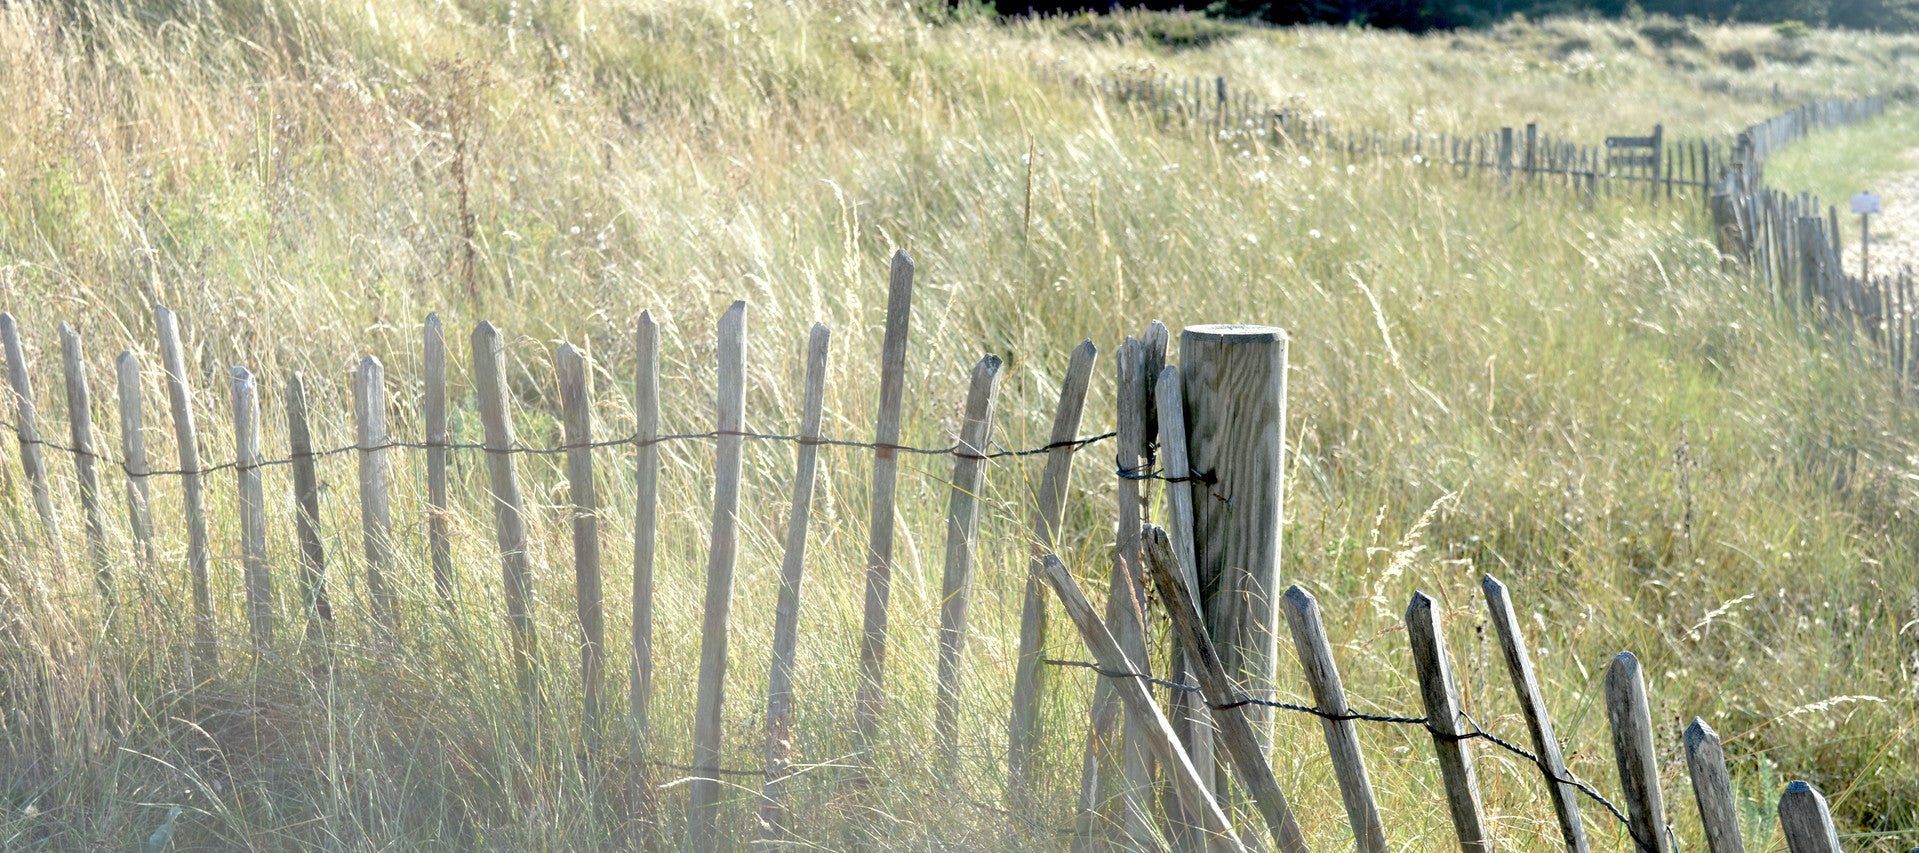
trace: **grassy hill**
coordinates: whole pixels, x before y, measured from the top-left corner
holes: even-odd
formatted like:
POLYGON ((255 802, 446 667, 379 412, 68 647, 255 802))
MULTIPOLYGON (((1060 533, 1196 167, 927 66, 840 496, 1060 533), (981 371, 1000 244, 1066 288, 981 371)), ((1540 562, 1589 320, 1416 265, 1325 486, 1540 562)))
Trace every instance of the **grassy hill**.
MULTIPOLYGON (((1884 369, 1773 314, 1714 253, 1699 204, 1518 192, 1399 159, 1348 162, 1157 131, 1150 123, 1047 83, 1033 70, 1225 76, 1271 100, 1382 130, 1471 132, 1524 123, 1587 139, 1664 123, 1671 134, 1726 134, 1802 100, 1882 92, 1910 97, 1919 37, 1549 20, 1463 34, 1248 28, 1183 19, 927 20, 890 5, 849 2, 282 2, 1 8, 0 306, 21 318, 48 433, 65 428, 55 325, 72 322, 86 336, 96 398, 111 397, 110 356, 130 346, 144 358, 150 452, 171 459, 151 304, 181 313, 210 462, 232 455, 224 367, 243 363, 263 378, 267 455, 285 455, 284 376, 303 369, 314 383, 321 445, 350 443, 350 366, 371 352, 393 373, 395 435, 418 436, 419 321, 437 309, 449 328, 456 441, 478 436, 464 334, 482 318, 507 330, 522 441, 560 443, 551 352, 564 339, 591 353, 603 436, 630 432, 633 322, 644 308, 663 320, 663 430, 711 429, 713 322, 734 298, 750 301, 748 427, 792 431, 806 326, 819 319, 835 329, 826 432, 865 439, 873 421, 886 257, 903 247, 919 262, 904 440, 922 446, 952 441, 969 365, 985 351, 1008 359, 997 432, 1009 448, 1043 445, 1068 350, 1085 337, 1102 347, 1085 434, 1112 422, 1111 352, 1148 321, 1273 323, 1293 334, 1285 576, 1319 594, 1356 708, 1417 711, 1398 615, 1415 587, 1442 601, 1467 705, 1490 730, 1524 739, 1475 591, 1484 571, 1514 586, 1574 771, 1616 791, 1599 679, 1612 653, 1631 648, 1646 662, 1672 821, 1683 845, 1698 846, 1677 732, 1697 713, 1726 735, 1750 846, 1777 849, 1770 808, 1787 778, 1809 778, 1829 794, 1846 833, 1919 827, 1919 684, 1919 419, 1884 369)), ((622 830, 582 789, 571 731, 528 732, 516 722, 482 464, 462 456, 454 475, 461 617, 439 616, 425 565, 420 456, 395 459, 404 634, 384 652, 368 631, 351 461, 323 469, 341 664, 318 677, 293 655, 254 667, 245 653, 232 476, 209 478, 225 671, 200 685, 183 679, 188 600, 179 483, 155 480, 161 559, 150 571, 134 562, 110 468, 112 552, 127 608, 104 614, 91 587, 68 459, 52 454, 66 541, 43 541, 12 442, 0 456, 0 849, 127 848, 181 807, 175 849, 592 848, 622 830)), ((1091 681, 1057 672, 1036 802, 1004 805, 1004 729, 1037 468, 1002 459, 990 471, 960 773, 944 779, 927 770, 946 467, 940 460, 906 468, 888 712, 869 801, 851 804, 829 769, 794 784, 800 835, 816 846, 1064 848, 1091 681)), ((829 450, 804 594, 798 740, 809 761, 849 753, 870 457, 829 450)), ((698 443, 665 447, 655 737, 663 761, 687 762, 713 462, 698 443)), ((792 460, 788 446, 749 445, 725 766, 758 767, 766 656, 792 460)), ((569 531, 558 461, 521 459, 535 516, 536 612, 554 697, 578 689, 569 531)), ((1392 839, 1417 850, 1451 844, 1426 735, 1414 729, 1363 730, 1392 839)), ((1349 843, 1316 720, 1281 718, 1273 761, 1316 850, 1349 843)), ((1065 522, 1063 555, 1089 588, 1105 589, 1115 485, 1101 448, 1084 454, 1065 522)), ((1552 815, 1528 766, 1487 758, 1481 780, 1503 844, 1552 847, 1552 815)), ((631 457, 606 451, 609 637, 626 637, 631 457)), ((296 558, 285 474, 269 471, 272 562, 288 608, 296 558)), ((669 839, 683 820, 684 785, 657 792, 669 839)), ((750 834, 753 779, 725 813, 733 832, 750 834)), ((1911 835, 1850 838, 1850 849, 1907 849, 1911 835)), ((610 695, 624 696, 626 644, 613 642, 610 695)), ((635 768, 612 760, 600 769, 616 793, 635 768)), ((1056 625, 1051 648, 1080 658, 1078 639, 1056 625)), ((1629 843, 1602 819, 1596 841, 1629 843)))

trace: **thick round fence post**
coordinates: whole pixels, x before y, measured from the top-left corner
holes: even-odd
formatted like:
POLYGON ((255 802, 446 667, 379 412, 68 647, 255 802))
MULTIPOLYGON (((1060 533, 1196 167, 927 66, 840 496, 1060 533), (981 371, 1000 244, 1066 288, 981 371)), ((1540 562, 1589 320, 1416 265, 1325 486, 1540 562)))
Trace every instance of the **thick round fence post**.
POLYGON ((998 376, 1003 363, 998 355, 986 354, 973 369, 959 434, 949 494, 938 647, 936 733, 940 744, 942 769, 950 769, 956 759, 963 658, 972 590, 976 544, 986 460, 982 456, 990 448, 992 421, 999 389, 998 376))
POLYGON ((555 354, 555 367, 561 399, 569 492, 577 610, 580 630, 582 738, 590 763, 599 757, 604 648, 604 629, 599 528, 599 499, 593 479, 592 417, 585 358, 578 349, 565 342, 555 354))
POLYGON ((1479 789, 1470 751, 1463 738, 1471 732, 1461 721, 1458 693, 1434 600, 1422 592, 1415 592, 1404 616, 1424 707, 1448 800, 1449 810, 1462 853, 1492 853, 1492 843, 1487 831, 1479 789))
POLYGON ((391 573, 392 553, 388 419, 383 366, 375 356, 367 355, 358 365, 354 379, 354 411, 357 433, 359 491, 364 553, 367 564, 368 588, 374 615, 385 631, 398 630, 398 616, 388 577, 391 573))
POLYGON ((170 409, 176 437, 185 512, 188 524, 188 556, 194 611, 194 660, 199 668, 194 677, 210 678, 217 664, 218 654, 209 583, 209 549, 200 456, 183 350, 174 313, 162 306, 156 306, 155 313, 163 365, 168 381, 170 409))
MULTIPOLYGON (((1254 697, 1270 696, 1275 681, 1278 620, 1286 406, 1287 334, 1277 327, 1203 324, 1183 330, 1180 350, 1188 465, 1199 481, 1192 484, 1194 568, 1206 623, 1228 673, 1254 697)), ((1270 747, 1271 712, 1263 708, 1249 715, 1270 747)))
POLYGON ((247 618, 256 652, 263 654, 271 649, 273 635, 272 590, 266 554, 266 521, 259 435, 260 421, 257 385, 251 371, 235 365, 231 370, 233 411, 236 452, 235 456, 239 495, 242 556, 247 618))
POLYGON ((788 840, 789 830, 784 788, 792 759, 793 680, 799 635, 801 593, 812 499, 816 486, 830 330, 818 322, 812 328, 808 343, 795 476, 781 568, 781 584, 776 604, 772 662, 769 669, 766 721, 766 776, 763 784, 760 814, 762 841, 788 840))
POLYGON ((23 468, 29 480, 35 509, 47 529, 50 541, 57 542, 57 530, 43 457, 42 440, 39 433, 31 381, 15 319, 11 313, 0 313, 0 343, 4 343, 9 383, 14 397, 16 422, 15 427, 20 447, 23 468))
POLYGON ((319 522, 319 490, 313 443, 310 431, 305 376, 297 371, 289 375, 286 400, 290 453, 295 502, 296 537, 301 552, 302 572, 302 609, 305 620, 306 642, 313 643, 322 639, 322 624, 332 621, 331 608, 325 586, 325 548, 319 522))
POLYGON ((1745 853, 1739 827, 1737 803, 1734 798, 1719 736, 1703 719, 1695 717, 1683 735, 1689 773, 1698 807, 1709 853, 1745 853))
POLYGON ((1520 707, 1529 729, 1540 762, 1538 768, 1546 781, 1565 843, 1572 853, 1587 853, 1589 846, 1578 808, 1578 790, 1571 784, 1558 740, 1534 672, 1530 657, 1506 588, 1501 582, 1489 575, 1481 579, 1490 617, 1495 628, 1520 707))
POLYGON ((1335 774, 1359 853, 1385 853, 1389 849, 1359 742, 1357 729, 1352 719, 1337 719, 1350 711, 1329 641, 1325 633, 1316 598, 1295 584, 1283 595, 1283 604, 1300 662, 1318 709, 1324 716, 1321 721, 1335 774))
POLYGON ((111 607, 117 600, 109 567, 104 525, 99 504, 99 486, 96 465, 98 455, 94 443, 90 393, 85 373, 84 351, 78 333, 63 322, 59 328, 61 340, 70 436, 87 539, 96 582, 104 601, 111 607))
POLYGON ((738 552, 738 514, 743 447, 744 365, 746 302, 735 302, 720 319, 717 340, 717 404, 714 502, 702 626, 700 660, 693 734, 693 777, 689 785, 688 850, 711 850, 719 844, 720 755, 723 733, 723 705, 734 575, 738 552))
POLYGON ((471 337, 473 373, 485 435, 484 453, 489 470, 490 494, 502 563, 504 603, 509 626, 516 675, 529 726, 537 718, 540 699, 535 662, 537 638, 533 621, 527 609, 531 580, 524 505, 513 457, 517 442, 509 409, 507 384, 502 362, 505 344, 503 334, 489 322, 479 322, 471 337))
POLYGON ((1842 849, 1839 842, 1835 825, 1831 817, 1826 799, 1816 788, 1803 781, 1794 781, 1788 785, 1778 804, 1778 815, 1789 853, 1841 853, 1842 849))
POLYGON ((1630 652, 1622 652, 1613 659, 1605 680, 1606 706, 1612 729, 1616 761, 1629 812, 1629 828, 1641 853, 1672 853, 1673 845, 1666 824, 1650 715, 1643 677, 1637 658, 1630 652))

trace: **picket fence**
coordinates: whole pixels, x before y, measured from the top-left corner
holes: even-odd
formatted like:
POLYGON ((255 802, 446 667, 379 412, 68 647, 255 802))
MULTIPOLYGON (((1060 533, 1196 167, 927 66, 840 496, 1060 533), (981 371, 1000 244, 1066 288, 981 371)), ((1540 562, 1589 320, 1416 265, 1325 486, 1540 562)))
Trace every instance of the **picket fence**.
MULTIPOLYGON (((237 491, 247 634, 258 658, 287 650, 267 540, 266 471, 289 467, 299 548, 298 589, 306 645, 327 640, 318 625, 332 619, 318 500, 318 462, 343 455, 356 458, 368 608, 376 635, 404 631, 394 600, 395 510, 425 516, 432 579, 445 607, 457 607, 449 544, 448 453, 484 454, 502 576, 499 603, 510 629, 515 674, 528 718, 561 713, 579 721, 590 763, 627 760, 667 733, 652 725, 653 595, 660 444, 712 442, 716 475, 684 842, 697 851, 743 842, 726 828, 721 762, 743 441, 789 442, 797 456, 770 667, 763 770, 756 806, 760 841, 792 841, 785 783, 792 778, 793 669, 811 502, 821 446, 864 448, 875 455, 855 726, 870 759, 884 702, 897 478, 903 453, 951 458, 942 607, 937 633, 939 765, 954 762, 985 461, 1002 456, 1043 456, 1007 749, 1010 796, 1022 800, 1030 789, 1048 665, 1097 671, 1073 843, 1083 849, 1112 839, 1153 847, 1166 838, 1183 849, 1305 851, 1305 837, 1267 759, 1276 711, 1320 717, 1355 842, 1363 853, 1388 851, 1394 831, 1380 816, 1356 724, 1420 726, 1430 733, 1460 849, 1479 853, 1495 846, 1474 773, 1475 748, 1504 749, 1536 767, 1569 851, 1589 850, 1587 800, 1624 826, 1641 851, 1672 851, 1643 672, 1630 651, 1612 660, 1605 690, 1624 807, 1568 771, 1508 588, 1488 575, 1481 586, 1532 743, 1530 751, 1483 730, 1460 701, 1434 600, 1415 593, 1407 608, 1408 665, 1419 681, 1424 713, 1385 717, 1351 710, 1315 598, 1301 587, 1278 588, 1288 338, 1279 328, 1199 325, 1182 331, 1178 364, 1168 363, 1170 332, 1157 322, 1118 346, 1114 429, 1088 437, 1080 430, 1098 349, 1089 341, 1072 351, 1047 446, 1000 451, 991 439, 1001 359, 987 354, 974 367, 957 442, 944 448, 899 444, 914 266, 902 252, 892 259, 873 441, 842 440, 821 434, 828 329, 814 326, 807 351, 801 431, 789 436, 744 430, 746 303, 735 303, 717 322, 717 420, 707 433, 660 433, 659 328, 648 313, 636 321, 633 435, 595 442, 582 352, 563 343, 553 355, 566 442, 556 447, 527 447, 514 434, 502 331, 483 321, 471 332, 470 368, 484 442, 449 442, 446 335, 436 314, 421 325, 421 441, 390 434, 391 380, 370 356, 353 373, 354 443, 322 450, 310 430, 304 376, 286 377, 287 455, 268 459, 261 448, 259 377, 238 366, 229 375, 235 455, 211 464, 202 455, 178 319, 164 306, 154 310, 179 467, 158 469, 145 451, 140 359, 130 350, 115 358, 119 449, 109 453, 95 435, 88 363, 77 331, 59 328, 67 440, 42 435, 27 347, 12 314, 0 314, 15 432, 33 509, 51 537, 59 535, 47 450, 71 461, 99 595, 111 603, 126 580, 114 575, 120 565, 159 571, 149 481, 181 478, 194 632, 191 679, 212 678, 223 665, 209 580, 208 475, 230 470, 237 491), (539 693, 536 626, 528 611, 527 507, 516 460, 525 453, 565 456, 583 688, 567 712, 539 693), (607 744, 605 619, 595 449, 630 448, 636 488, 629 718, 641 749, 607 744), (1054 553, 1075 459, 1090 445, 1115 444, 1117 542, 1103 613, 1054 553), (1282 616, 1314 696, 1313 707, 1272 701, 1282 616), (392 454, 404 448, 426 454, 427 500, 421 508, 394 507, 392 454), (110 553, 102 467, 121 472, 133 559, 110 553), (1053 597, 1083 639, 1092 660, 1055 660, 1041 656, 1053 597), (1146 625, 1164 618, 1177 639, 1166 678, 1152 677, 1146 625), (1147 486, 1159 484, 1161 524, 1145 524, 1147 486), (1248 796, 1258 817, 1236 820, 1229 784, 1248 796), (1174 792, 1162 809, 1154 792, 1162 784, 1174 792)), ((1696 718, 1683 739, 1695 797, 1712 853, 1742 850, 1735 801, 1717 734, 1696 718)), ((1837 852, 1840 844, 1822 794, 1796 781, 1779 798, 1779 818, 1794 851, 1837 852)))

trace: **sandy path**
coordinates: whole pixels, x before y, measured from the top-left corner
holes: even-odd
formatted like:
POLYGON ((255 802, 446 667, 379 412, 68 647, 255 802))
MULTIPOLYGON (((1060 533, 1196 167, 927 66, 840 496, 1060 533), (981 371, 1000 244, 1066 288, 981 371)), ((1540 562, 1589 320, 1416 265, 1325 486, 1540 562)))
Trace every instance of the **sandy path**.
MULTIPOLYGON (((1871 237, 1870 272, 1878 277, 1909 267, 1919 271, 1919 147, 1906 152, 1906 161, 1916 169, 1892 177, 1879 191, 1881 198, 1881 213, 1873 216, 1870 222, 1871 237)), ((1851 273, 1858 274, 1861 260, 1858 216, 1850 214, 1850 197, 1837 200, 1840 209, 1844 268, 1851 273)))

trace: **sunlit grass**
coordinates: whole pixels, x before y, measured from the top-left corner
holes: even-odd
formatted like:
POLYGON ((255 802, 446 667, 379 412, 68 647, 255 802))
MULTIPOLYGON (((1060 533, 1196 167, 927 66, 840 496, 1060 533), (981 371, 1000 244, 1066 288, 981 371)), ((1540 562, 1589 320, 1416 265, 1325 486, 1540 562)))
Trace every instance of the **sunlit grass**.
MULTIPOLYGON (((1319 595, 1356 708, 1418 712, 1399 616, 1414 586, 1442 601, 1469 710, 1503 736, 1524 736, 1474 590, 1483 571, 1513 585, 1575 771, 1615 791, 1598 680, 1611 653, 1632 648, 1647 664, 1672 820, 1687 845, 1699 835, 1676 738, 1695 713, 1725 734, 1755 848, 1786 778, 1819 783, 1851 829, 1915 826, 1914 639, 1914 416, 1871 359, 1772 315, 1704 242, 1703 204, 1516 190, 1395 159, 1358 162, 1172 133, 1040 81, 1035 65, 1228 76, 1272 99, 1388 130, 1471 132, 1527 121, 1585 137, 1665 122, 1672 133, 1730 132, 1798 100, 1886 90, 1911 77, 1911 38, 1816 33, 1816 60, 1732 68, 1712 52, 1769 38, 1766 29, 1700 28, 1703 48, 1654 49, 1631 27, 1556 20, 1452 37, 1316 29, 1256 30, 1188 52, 1081 39, 1057 23, 925 22, 876 4, 436 3, 238 5, 192 13, 14 6, 0 12, 0 83, 14 114, 0 131, 0 304, 22 320, 47 436, 65 435, 54 325, 68 320, 87 336, 98 428, 112 432, 110 357, 129 346, 144 359, 148 448, 158 466, 174 459, 149 306, 181 312, 208 461, 232 456, 225 366, 245 363, 261 377, 267 454, 285 455, 284 377, 307 371, 322 445, 350 443, 348 370, 367 352, 388 364, 395 436, 421 438, 419 320, 435 309, 447 320, 454 440, 477 440, 466 333, 483 317, 505 328, 521 440, 560 443, 551 353, 563 339, 590 353, 599 436, 632 431, 633 324, 643 308, 663 319, 663 430, 711 429, 714 321, 734 298, 749 301, 748 428, 793 432, 807 325, 834 327, 826 433, 871 437, 886 257, 903 247, 919 262, 904 440, 950 443, 970 366, 985 351, 1008 359, 995 435, 1008 448, 1044 445, 1067 351, 1084 337, 1102 349, 1084 433, 1112 423, 1114 345, 1147 323, 1273 322, 1293 334, 1286 577, 1319 595), (1396 564, 1409 528, 1437 503, 1419 552, 1396 564), (1547 59, 1577 36, 1595 59, 1547 59)), ((424 458, 395 452, 402 637, 384 649, 368 628, 352 459, 323 462, 323 512, 337 608, 334 668, 315 674, 297 643, 291 494, 283 468, 266 473, 282 642, 257 666, 245 648, 232 472, 209 477, 223 670, 204 684, 183 677, 189 615, 180 484, 158 478, 159 565, 134 564, 114 470, 104 475, 121 610, 103 613, 90 586, 69 461, 51 455, 64 537, 44 545, 13 448, 0 453, 0 848, 128 847, 180 807, 178 848, 578 848, 604 845, 629 812, 625 731, 597 766, 604 808, 578 769, 578 665, 565 485, 558 459, 520 457, 532 522, 546 719, 528 728, 512 679, 482 456, 455 454, 457 615, 440 611, 425 562, 424 458)), ((958 772, 933 774, 932 689, 948 461, 911 458, 903 474, 885 722, 866 799, 848 798, 840 769, 809 770, 792 788, 799 835, 811 846, 1065 847, 1091 684, 1079 671, 1056 673, 1034 800, 1007 805, 1002 754, 1038 462, 996 461, 989 470, 958 772)), ((836 764, 849 757, 871 457, 825 450, 804 593, 797 724, 801 761, 836 764)), ((708 444, 664 445, 652 757, 687 763, 711 490, 708 444)), ((762 699, 793 448, 754 441, 747 449, 724 765, 759 767, 762 699)), ((1425 850, 1451 844, 1422 732, 1371 727, 1362 732, 1394 842, 1425 850)), ((1349 844, 1317 720, 1282 718, 1272 759, 1316 850, 1349 844)), ((630 454, 601 451, 611 696, 624 708, 633 492, 630 454)), ((1116 490, 1103 444, 1080 456, 1061 554, 1096 598, 1103 596, 1116 490)), ((1502 844, 1552 846, 1552 815, 1528 766, 1488 757, 1481 776, 1502 844)), ((686 788, 656 767, 658 833, 678 838, 686 788)), ((739 778, 725 826, 748 838, 757 779, 739 778)), ((1077 638, 1055 623, 1048 654, 1083 657, 1077 638)))

